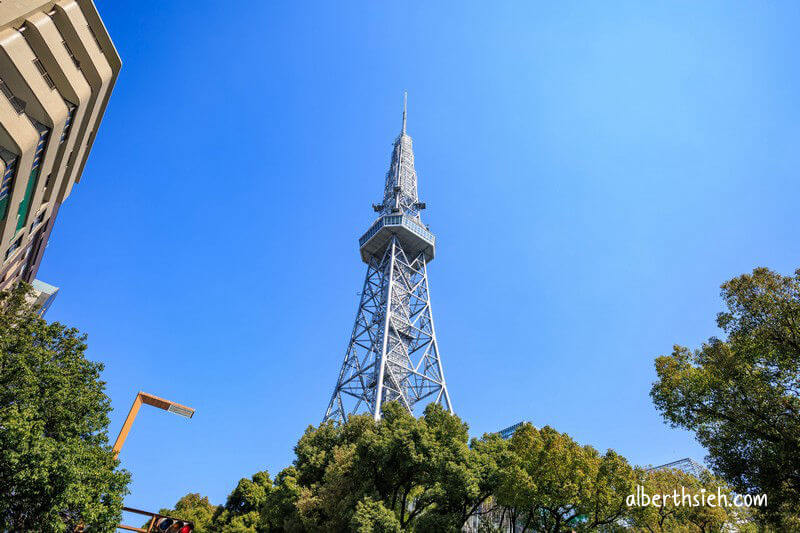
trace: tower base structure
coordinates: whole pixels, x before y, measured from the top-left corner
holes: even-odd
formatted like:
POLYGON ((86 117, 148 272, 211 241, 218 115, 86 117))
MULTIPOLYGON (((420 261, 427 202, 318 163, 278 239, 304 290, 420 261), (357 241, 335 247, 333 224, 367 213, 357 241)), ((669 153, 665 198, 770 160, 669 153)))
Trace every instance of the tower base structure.
POLYGON ((354 327, 336 385, 323 420, 346 421, 348 414, 369 413, 377 420, 381 417, 381 406, 388 401, 397 401, 413 413, 416 405, 425 400, 437 402, 453 412, 443 373, 435 332, 430 299, 425 252, 420 252, 410 260, 398 238, 392 236, 381 259, 373 257, 369 262, 354 327))

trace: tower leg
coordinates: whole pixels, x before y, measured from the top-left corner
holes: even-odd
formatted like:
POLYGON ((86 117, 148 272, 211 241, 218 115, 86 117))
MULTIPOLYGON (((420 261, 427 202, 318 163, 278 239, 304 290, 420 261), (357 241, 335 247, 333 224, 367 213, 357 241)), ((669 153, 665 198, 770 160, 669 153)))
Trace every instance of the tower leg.
POLYGON ((381 259, 374 258, 369 264, 352 334, 330 403, 323 420, 345 421, 350 414, 369 412, 376 421, 380 419, 382 406, 387 401, 397 401, 414 414, 415 406, 432 401, 442 404, 452 413, 452 407, 446 386, 433 323, 425 258, 422 252, 410 262, 397 237, 392 237, 381 259))
MULTIPOLYGON (((390 327, 391 313, 384 311, 383 334, 380 353, 379 368, 377 383, 377 388, 375 404, 373 408, 373 416, 375 421, 379 420, 381 416, 381 411, 384 389, 384 382, 386 366, 386 349, 390 327)), ((392 302, 392 295, 395 260, 390 260, 388 266, 388 275, 384 284, 386 297, 384 299, 385 302, 392 302)), ((391 244, 388 250, 390 257, 394 257, 396 248, 396 239, 393 239, 391 244)))

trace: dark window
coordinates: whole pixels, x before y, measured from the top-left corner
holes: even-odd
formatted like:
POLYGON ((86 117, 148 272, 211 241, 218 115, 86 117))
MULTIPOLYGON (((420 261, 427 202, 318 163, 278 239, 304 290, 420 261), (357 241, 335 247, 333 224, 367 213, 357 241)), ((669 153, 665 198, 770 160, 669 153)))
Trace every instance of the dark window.
POLYGON ((66 41, 62 41, 63 44, 70 57, 77 68, 80 68, 80 64, 78 60, 76 58, 72 50, 69 46, 66 41))
POLYGON ((78 107, 68 102, 64 102, 68 105, 68 114, 62 133, 60 140, 60 143, 63 143, 66 139, 69 133, 75 114, 76 108, 78 107))
POLYGON ((17 156, 0 147, 0 158, 5 164, 5 171, 0 182, 0 220, 5 219, 8 209, 8 205, 10 201, 10 195, 13 185, 16 172, 17 160, 17 156))
POLYGON ((40 73, 48 85, 51 90, 55 89, 56 87, 52 79, 39 59, 38 58, 33 60, 33 62, 37 69, 40 73))
POLYGON ((103 53, 103 49, 98 39, 96 34, 93 29, 90 25, 87 25, 87 28, 91 34, 99 50, 103 53))
POLYGON ((15 173, 17 158, 16 156, 5 150, 0 149, 0 156, 3 160, 6 168, 0 183, 0 198, 10 194, 12 184, 15 173))
POLYGON ((11 90, 5 82, 0 78, 0 92, 2 92, 12 105, 18 114, 22 114, 26 106, 25 101, 15 96, 11 90))
POLYGON ((13 252, 17 250, 21 245, 22 239, 22 237, 19 237, 18 239, 14 241, 5 254, 5 259, 7 260, 13 252))
POLYGON ((16 229, 18 231, 25 227, 28 218, 32 196, 38 182, 40 167, 44 157, 47 140, 50 134, 50 129, 37 121, 30 119, 39 132, 40 138, 34 158, 32 166, 32 170, 28 180, 23 199, 19 205, 17 215, 17 224, 16 229))
POLYGON ((34 228, 41 224, 44 220, 44 218, 46 214, 46 210, 45 210, 37 216, 33 223, 32 223, 30 227, 30 231, 32 232, 34 228))

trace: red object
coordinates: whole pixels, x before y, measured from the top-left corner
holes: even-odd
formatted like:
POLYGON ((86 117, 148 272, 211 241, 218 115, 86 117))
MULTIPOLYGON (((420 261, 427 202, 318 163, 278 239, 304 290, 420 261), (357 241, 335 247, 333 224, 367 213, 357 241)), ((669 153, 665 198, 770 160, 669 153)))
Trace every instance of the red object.
POLYGON ((180 529, 179 533, 191 533, 192 529, 190 525, 186 524, 180 529))

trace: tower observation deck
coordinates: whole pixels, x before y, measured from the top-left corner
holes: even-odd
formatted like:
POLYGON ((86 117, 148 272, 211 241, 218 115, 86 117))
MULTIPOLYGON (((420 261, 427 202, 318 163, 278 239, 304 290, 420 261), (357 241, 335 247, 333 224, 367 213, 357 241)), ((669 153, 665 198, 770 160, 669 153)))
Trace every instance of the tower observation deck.
POLYGON ((323 420, 345 421, 350 414, 369 413, 377 420, 381 418, 381 407, 385 401, 398 401, 414 414, 416 406, 437 401, 453 412, 446 386, 434 328, 428 285, 427 265, 435 256, 435 236, 421 220, 421 213, 426 206, 418 197, 412 140, 406 131, 407 106, 404 98, 402 131, 394 142, 389 170, 386 175, 382 201, 372 206, 378 217, 359 239, 361 259, 367 264, 367 272, 352 333, 332 396, 323 420))

